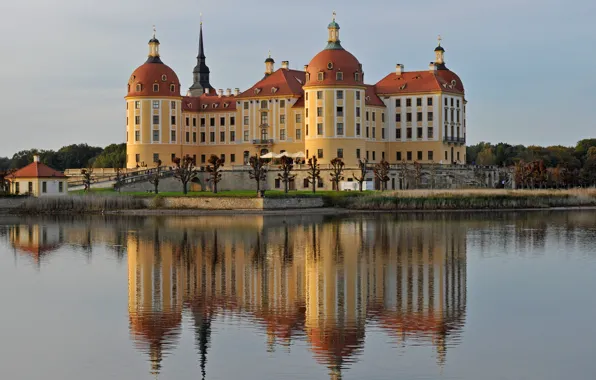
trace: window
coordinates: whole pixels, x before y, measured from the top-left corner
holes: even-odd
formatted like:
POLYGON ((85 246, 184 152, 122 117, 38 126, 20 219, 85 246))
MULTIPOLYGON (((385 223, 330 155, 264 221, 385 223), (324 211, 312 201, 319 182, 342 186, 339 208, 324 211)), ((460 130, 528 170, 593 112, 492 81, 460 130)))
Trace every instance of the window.
POLYGON ((361 111, 360 107, 356 107, 356 117, 361 117, 361 111))
POLYGON ((224 162, 225 162, 225 154, 221 154, 220 157, 221 161, 224 162))
POLYGON ((460 158, 460 152, 457 152, 457 159, 459 162, 460 158))
POLYGON ((456 102, 456 105, 459 109, 460 105, 460 101, 459 98, 456 102))
POLYGON ((383 112, 381 115, 382 120, 381 118, 381 120, 384 124, 385 121, 385 115, 383 112))
POLYGON ((411 98, 407 98, 406 101, 406 107, 411 107, 411 98))
POLYGON ((376 151, 373 151, 372 154, 372 160, 375 161, 376 159, 376 151))
POLYGON ((322 179, 318 179, 317 183, 317 187, 319 188, 323 188, 324 186, 323 180, 322 179))
POLYGON ((408 122, 412 122, 412 113, 408 113, 410 112, 406 113, 406 121, 408 122))
POLYGON ((322 123, 318 123, 317 126, 317 134, 319 135, 323 135, 323 125, 322 123))
POLYGON ((428 122, 432 122, 434 117, 432 110, 431 112, 427 112, 427 120, 428 122))
POLYGON ((213 143, 215 142, 215 132, 210 132, 210 142, 213 143))
POLYGON ((135 162, 138 163, 140 162, 140 154, 135 154, 135 162))
POLYGON ((267 112, 261 112, 261 125, 267 125, 268 121, 268 116, 267 112))
POLYGON ((344 96, 343 97, 344 93, 343 90, 338 90, 337 92, 336 90, 336 95, 338 100, 343 100, 344 96))
POLYGON ((402 161, 402 152, 396 152, 396 160, 398 161, 402 161))
POLYGON ((175 153, 172 153, 171 156, 171 160, 173 163, 176 157, 175 153))
POLYGON ((445 160, 448 160, 448 154, 446 150, 445 153, 445 160))
POLYGON ((140 109, 141 107, 141 102, 139 101, 135 101, 135 109, 140 109))
POLYGON ((450 101, 451 107, 454 107, 454 98, 451 98, 450 101))
POLYGON ((230 131, 230 142, 235 142, 235 131, 230 131))
POLYGON ((194 116, 192 120, 193 127, 196 127, 197 125, 197 120, 194 116))
POLYGON ((152 138, 153 142, 158 142, 159 140, 159 130, 153 130, 152 133, 152 138))
POLYGON ((296 140, 301 140, 301 129, 296 129, 295 134, 296 140))
POLYGON ((153 92, 158 92, 159 90, 159 84, 153 84, 153 92))
POLYGON ((369 114, 368 110, 365 114, 365 120, 368 121, 369 121, 369 114))
POLYGON ((309 115, 309 109, 307 108, 305 108, 305 115, 307 119, 309 115))
POLYGON ((15 184, 15 193, 18 194, 20 193, 20 184, 21 183, 17 182, 15 184))
POLYGON ((360 79, 360 76, 358 72, 357 71, 354 75, 355 80, 357 83, 360 79))
POLYGON ((343 72, 337 72, 336 75, 336 80, 340 81, 343 80, 343 72))
POLYGON ((401 129, 397 128, 396 129, 396 139, 401 139, 401 129))
POLYGON ((301 123, 301 114, 296 114, 296 123, 301 123))
POLYGON ((47 193, 47 183, 48 182, 44 181, 42 183, 42 193, 47 193))
POLYGON ((304 188, 308 188, 309 186, 309 180, 308 178, 304 178, 303 182, 303 186, 304 188))
POLYGON ((366 151, 366 160, 369 160, 369 151, 366 151))
POLYGON ((307 102, 309 98, 309 94, 307 91, 305 94, 305 99, 307 102))
POLYGON ((376 112, 373 111, 372 114, 372 121, 375 122, 376 120, 376 112))
POLYGON ((235 118, 236 117, 232 116, 230 118, 230 126, 235 126, 235 118))
POLYGON ((201 127, 205 127, 206 125, 206 120, 205 118, 201 118, 200 121, 200 125, 201 127))
POLYGON ((206 161, 206 155, 202 154, 204 155, 201 155, 201 163, 205 163, 206 161))
POLYGON ((447 106, 448 106, 448 99, 446 96, 444 99, 444 105, 447 106))
POLYGON ((262 109, 268 109, 268 102, 267 100, 263 100, 260 102, 261 108, 262 109))
POLYGON ((412 137, 412 128, 407 128, 406 131, 406 137, 407 139, 411 139, 412 137))
POLYGON ((171 142, 175 142, 176 140, 176 131, 172 130, 171 133, 171 142))
POLYGON ((280 124, 285 124, 285 115, 280 115, 280 124))
POLYGON ((170 85, 170 90, 171 92, 175 92, 175 85, 173 84, 170 85))
POLYGON ((428 161, 433 161, 434 157, 433 151, 428 151, 428 161))
POLYGON ((357 101, 361 100, 361 95, 360 91, 356 91, 356 99, 357 101))
POLYGON ((196 143, 197 141, 197 134, 196 132, 192 132, 193 139, 193 143, 196 143))
POLYGON ((185 120, 185 126, 188 127, 190 126, 190 121, 189 117, 186 117, 185 120))
POLYGON ((396 108, 400 108, 401 106, 401 99, 396 99, 395 102, 395 106, 396 108))
POLYGON ((384 139, 385 139, 385 128, 381 128, 381 138, 384 139))
POLYGON ((58 188, 59 193, 63 193, 64 187, 63 185, 65 184, 61 181, 57 184, 59 185, 59 190, 58 188))
POLYGON ((309 128, 308 124, 304 127, 306 127, 306 136, 310 135, 309 134, 309 128))
POLYGON ((220 117, 220 126, 225 126, 225 117, 220 117))
POLYGON ((421 107, 422 105, 422 98, 418 98, 417 97, 416 102, 417 107, 421 107))
POLYGON ((205 143, 206 139, 206 135, 205 132, 200 132, 200 141, 201 143, 205 143))
POLYGON ((248 110, 249 108, 249 102, 244 102, 243 106, 244 110, 248 110))
POLYGON ((427 99, 427 106, 432 106, 433 104, 433 99, 434 98, 430 97, 428 98, 427 99))
POLYGON ((356 149, 356 158, 359 159, 361 158, 361 153, 360 149, 356 149))
POLYGON ((361 125, 360 123, 356 123, 356 136, 360 136, 361 134, 361 125))
POLYGON ((210 126, 213 127, 215 126, 215 118, 213 117, 211 118, 210 119, 210 126))
POLYGON ((171 124, 174 125, 176 124, 176 116, 171 116, 171 124))
POLYGON ((448 108, 445 108, 444 114, 445 116, 446 121, 447 121, 448 115, 448 108))
POLYGON ((323 115, 323 108, 321 107, 317 107, 317 115, 318 117, 322 117, 323 115))
POLYGON ((286 140, 286 130, 284 129, 280 129, 280 140, 286 140))
POLYGON ((135 131, 135 142, 139 142, 140 140, 140 131, 135 131))
POLYGON ((398 112, 395 116, 395 121, 399 123, 401 122, 401 114, 399 113, 398 112))
POLYGON ((370 136, 370 132, 369 134, 370 130, 369 127, 366 127, 366 138, 369 138, 370 136))
POLYGON ((152 108, 155 109, 159 109, 159 104, 161 103, 157 100, 154 100, 152 103, 152 108))
POLYGON ((243 139, 244 141, 248 141, 249 139, 249 131, 243 131, 243 139))
POLYGON ((324 74, 323 72, 319 72, 318 75, 318 81, 323 81, 324 79, 324 74))
POLYGON ((176 109, 176 103, 175 101, 171 101, 171 108, 172 110, 176 109))
POLYGON ((407 159, 408 161, 412 161, 412 153, 413 152, 409 151, 407 153, 407 159))
POLYGON ((285 100, 286 99, 282 99, 281 101, 280 99, 280 108, 285 108, 286 105, 285 100))
POLYGON ((249 123, 249 118, 248 116, 244 116, 243 120, 243 124, 246 125, 250 124, 249 123))
POLYGON ((138 125, 140 124, 140 116, 135 116, 135 124, 138 125))
POLYGON ((456 120, 459 124, 460 120, 460 110, 457 110, 457 115, 456 113, 457 117, 456 120))
POLYGON ((417 160, 422 160, 423 158, 423 152, 421 151, 417 151, 417 160))
POLYGON ((220 134, 220 142, 223 142, 221 143, 225 142, 225 131, 221 131, 220 134))
POLYGON ((336 107, 337 116, 339 117, 343 117, 343 107, 336 107))
POLYGON ((337 151, 337 158, 343 158, 343 150, 342 148, 338 148, 337 151))
POLYGON ((372 127, 372 138, 375 139, 376 139, 376 128, 374 127, 372 127))
POLYGON ((337 135, 342 136, 344 135, 344 124, 342 123, 337 123, 337 135))
POLYGON ((28 182, 28 193, 31 193, 29 194, 33 193, 33 184, 32 182, 28 182))
POLYGON ((418 122, 422 122, 423 120, 423 116, 422 112, 417 112, 417 120, 418 122))
POLYGON ((323 158, 323 149, 318 149, 317 152, 317 156, 319 159, 323 158))
POLYGON ((187 131, 185 134, 186 142, 189 143, 190 141, 190 132, 187 131))
POLYGON ((317 99, 322 99, 323 97, 323 91, 317 91, 317 99))
POLYGON ((383 150, 382 155, 382 160, 385 160, 385 153, 383 150))
POLYGON ((281 186, 281 180, 278 178, 276 178, 274 184, 275 188, 279 189, 281 186))
POLYGON ((423 137, 423 128, 419 127, 417 129, 417 139, 422 139, 423 137))

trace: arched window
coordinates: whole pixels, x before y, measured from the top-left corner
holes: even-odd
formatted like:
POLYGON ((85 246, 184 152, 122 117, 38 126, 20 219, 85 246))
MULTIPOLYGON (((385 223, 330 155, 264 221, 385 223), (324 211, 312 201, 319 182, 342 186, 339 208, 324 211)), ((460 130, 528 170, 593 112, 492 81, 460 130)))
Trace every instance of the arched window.
POLYGON ((154 85, 153 83, 153 92, 158 92, 159 90, 159 84, 155 83, 154 85))
POLYGON ((175 92, 176 90, 176 88, 174 84, 171 84, 170 86, 170 90, 171 92, 175 92))
POLYGON ((354 75, 355 80, 357 83, 360 79, 360 73, 358 72, 357 71, 354 75))
POLYGON ((164 73, 161 78, 163 82, 167 81, 167 77, 164 73))
POLYGON ((318 75, 318 81, 323 81, 324 79, 324 74, 323 72, 319 72, 318 75))
POLYGON ((141 85, 140 83, 136 85, 136 91, 138 92, 142 91, 142 83, 141 85))
POLYGON ((333 63, 331 62, 329 62, 327 66, 328 69, 331 70, 333 69, 333 63))

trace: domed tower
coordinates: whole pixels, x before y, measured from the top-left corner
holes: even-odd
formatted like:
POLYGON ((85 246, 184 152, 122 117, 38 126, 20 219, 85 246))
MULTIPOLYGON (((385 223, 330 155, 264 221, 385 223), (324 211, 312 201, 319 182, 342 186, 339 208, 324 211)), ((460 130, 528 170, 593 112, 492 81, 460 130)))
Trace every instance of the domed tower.
POLYGON ((159 52, 160 44, 156 37, 154 28, 153 36, 149 43, 149 55, 147 61, 133 72, 128 82, 128 92, 126 97, 127 117, 127 168, 144 167, 151 167, 159 159, 165 164, 171 163, 171 156, 179 156, 182 147, 179 132, 181 121, 181 100, 179 79, 173 70, 162 62, 159 52))
POLYGON ((329 36, 327 46, 313 58, 306 68, 305 99, 305 115, 306 125, 305 148, 309 157, 317 156, 320 163, 327 164, 336 157, 341 157, 348 166, 357 165, 359 157, 363 157, 365 150, 365 141, 362 137, 362 122, 365 111, 365 93, 366 89, 362 67, 357 58, 343 48, 339 37, 340 25, 336 22, 334 13, 332 22, 328 26, 329 36))

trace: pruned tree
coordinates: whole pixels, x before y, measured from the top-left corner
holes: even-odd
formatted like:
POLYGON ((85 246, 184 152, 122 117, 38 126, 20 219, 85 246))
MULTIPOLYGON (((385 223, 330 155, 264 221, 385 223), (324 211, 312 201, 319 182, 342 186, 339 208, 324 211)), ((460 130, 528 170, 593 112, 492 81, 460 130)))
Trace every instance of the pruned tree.
POLYGON ((436 165, 434 161, 432 161, 431 160, 429 169, 430 185, 431 189, 434 189, 436 186, 436 165))
POLYGON ((154 193, 157 194, 159 193, 159 186, 162 168, 162 161, 158 159, 155 163, 156 165, 155 170, 152 174, 149 180, 149 181, 154 187, 154 193))
POLYGON ((342 159, 338 157, 335 157, 331 162, 332 169, 330 174, 331 180, 333 184, 333 188, 335 191, 339 191, 339 182, 343 180, 344 178, 343 173, 345 165, 342 159))
POLYGON ((292 175, 291 173, 293 169, 293 158, 285 156, 281 157, 279 169, 281 170, 281 173, 278 173, 278 177, 284 184, 284 189, 285 193, 288 193, 288 188, 289 182, 295 179, 296 175, 292 175))
POLYGON ((249 178, 256 182, 256 186, 257 196, 260 192, 260 188, 261 182, 266 181, 267 177, 267 168, 265 159, 260 158, 258 154, 253 155, 255 156, 250 157, 249 162, 250 169, 249 170, 249 178))
POLYGON ((178 179, 182 184, 183 190, 183 194, 188 194, 188 183, 195 179, 198 175, 196 168, 196 163, 194 158, 188 155, 187 154, 184 158, 175 157, 173 161, 174 165, 174 177, 178 179))
POLYGON ((307 179, 308 181, 311 185, 313 194, 316 193, 316 187, 318 182, 322 180, 320 176, 320 166, 319 166, 317 157, 313 155, 313 157, 308 160, 308 167, 307 171, 308 175, 307 179))
POLYGON ((408 178, 409 176, 409 170, 407 162, 404 159, 400 164, 400 174, 402 179, 403 185, 403 189, 405 189, 409 188, 408 178))
POLYGON ((422 165, 417 161, 415 161, 414 164, 414 174, 415 184, 415 188, 420 188, 422 176, 422 165))
POLYGON ((216 155, 212 154, 208 160, 206 169, 209 174, 209 179, 207 180, 213 184, 213 193, 217 193, 217 184, 221 181, 222 177, 222 168, 224 164, 224 159, 219 157, 216 155))
POLYGON ((363 184, 365 180, 366 182, 366 176, 369 169, 368 164, 368 160, 366 159, 360 159, 358 164, 359 170, 359 174, 357 175, 353 173, 352 172, 352 177, 358 182, 359 186, 359 191, 362 192, 363 190, 363 184))
POLYGON ((115 174, 114 181, 115 181, 114 185, 114 189, 120 193, 121 189, 124 184, 124 177, 122 168, 116 166, 115 170, 115 174))
POLYGON ((388 162, 384 160, 381 160, 381 162, 377 164, 375 164, 373 168, 373 172, 376 178, 380 181, 381 187, 381 191, 383 191, 387 189, 387 183, 389 180, 389 171, 390 167, 388 162))
POLYGON ((81 174, 83 178, 84 191, 88 191, 91 189, 91 185, 94 180, 93 172, 93 168, 83 168, 85 169, 81 169, 81 174))

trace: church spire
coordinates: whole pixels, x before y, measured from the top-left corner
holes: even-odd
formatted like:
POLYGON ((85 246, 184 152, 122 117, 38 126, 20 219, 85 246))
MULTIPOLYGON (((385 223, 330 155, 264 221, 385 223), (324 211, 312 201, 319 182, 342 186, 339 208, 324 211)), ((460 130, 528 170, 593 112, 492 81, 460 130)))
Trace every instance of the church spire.
POLYGON ((202 13, 200 16, 199 52, 198 50, 197 63, 193 71, 193 85, 190 87, 189 92, 191 96, 199 96, 204 93, 208 93, 212 88, 209 79, 210 75, 210 71, 206 63, 206 57, 204 51, 203 34, 203 30, 202 13))

